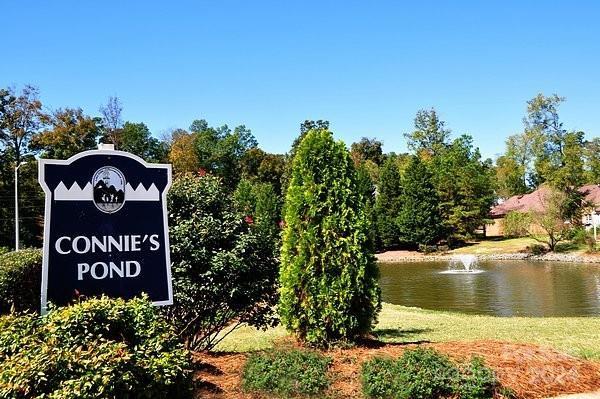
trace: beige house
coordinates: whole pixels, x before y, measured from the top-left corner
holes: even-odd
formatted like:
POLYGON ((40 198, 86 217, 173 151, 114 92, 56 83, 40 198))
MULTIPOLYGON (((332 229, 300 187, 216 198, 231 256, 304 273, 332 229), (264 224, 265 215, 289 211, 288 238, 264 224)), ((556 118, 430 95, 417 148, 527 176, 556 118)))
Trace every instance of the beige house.
MULTIPOLYGON (((508 213, 513 211, 520 212, 543 211, 544 207, 544 200, 550 189, 546 186, 542 186, 531 193, 513 196, 501 202, 490 210, 490 218, 494 221, 486 225, 485 232, 485 236, 504 236, 504 219, 508 213)), ((586 228, 591 229, 595 225, 600 228, 600 185, 593 184, 583 186, 578 190, 584 194, 584 200, 586 204, 582 217, 582 223, 586 228)))

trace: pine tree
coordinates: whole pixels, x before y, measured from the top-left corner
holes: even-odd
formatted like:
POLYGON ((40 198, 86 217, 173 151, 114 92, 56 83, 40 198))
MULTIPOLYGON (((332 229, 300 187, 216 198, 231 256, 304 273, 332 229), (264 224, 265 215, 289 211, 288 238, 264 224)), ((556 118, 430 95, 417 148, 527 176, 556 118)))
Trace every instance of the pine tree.
POLYGON ((400 172, 395 157, 388 157, 381 168, 375 207, 376 227, 378 240, 376 245, 381 249, 389 249, 399 245, 399 232, 396 220, 399 214, 401 206, 400 197, 402 192, 400 172))
POLYGON ((401 210, 397 220, 398 227, 403 241, 413 245, 429 245, 433 244, 442 237, 443 231, 443 227, 442 220, 438 206, 439 200, 432 182, 432 174, 418 156, 413 156, 405 172, 403 179, 403 192, 401 196, 401 210))
POLYGON ((310 345, 319 346, 328 346, 337 342, 351 341, 369 332, 374 324, 380 307, 380 291, 378 285, 378 271, 373 254, 369 233, 371 226, 363 197, 357 186, 357 174, 345 145, 341 142, 335 142, 330 131, 323 130, 310 130, 300 144, 292 162, 290 183, 286 195, 284 216, 285 224, 281 257, 279 315, 284 326, 310 345))

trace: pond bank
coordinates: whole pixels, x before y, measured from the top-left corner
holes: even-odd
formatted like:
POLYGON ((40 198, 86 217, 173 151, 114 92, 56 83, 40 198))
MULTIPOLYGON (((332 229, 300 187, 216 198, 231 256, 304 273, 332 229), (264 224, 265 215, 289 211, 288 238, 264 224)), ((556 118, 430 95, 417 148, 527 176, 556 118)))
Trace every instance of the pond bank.
POLYGON ((492 260, 522 260, 552 262, 594 263, 600 263, 600 255, 576 254, 548 253, 543 255, 536 255, 525 253, 474 254, 425 254, 413 251, 398 250, 400 251, 387 251, 382 253, 376 254, 377 261, 386 263, 403 262, 418 262, 441 261, 448 261, 463 255, 473 255, 477 257, 479 261, 492 260))

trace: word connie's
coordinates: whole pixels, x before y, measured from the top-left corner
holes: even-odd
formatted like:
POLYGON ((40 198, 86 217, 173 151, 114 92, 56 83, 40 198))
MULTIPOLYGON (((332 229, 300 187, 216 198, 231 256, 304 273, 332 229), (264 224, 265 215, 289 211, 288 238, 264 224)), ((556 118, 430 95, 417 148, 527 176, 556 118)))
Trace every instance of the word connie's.
POLYGON ((93 236, 89 237, 83 236, 70 237, 66 236, 62 236, 57 239, 55 243, 55 251, 62 255, 66 255, 74 252, 78 254, 93 253, 99 252, 103 253, 118 252, 135 252, 143 250, 145 245, 152 251, 157 251, 160 247, 159 234, 147 235, 130 235, 108 236, 93 236))

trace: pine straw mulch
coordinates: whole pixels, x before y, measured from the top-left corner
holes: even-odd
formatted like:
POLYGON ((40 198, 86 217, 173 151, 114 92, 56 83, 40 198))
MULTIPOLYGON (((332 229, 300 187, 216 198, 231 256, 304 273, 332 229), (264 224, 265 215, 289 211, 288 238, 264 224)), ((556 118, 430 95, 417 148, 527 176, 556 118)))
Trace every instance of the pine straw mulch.
MULTIPOLYGON (((418 345, 434 348, 456 360, 467 360, 474 356, 483 357, 487 365, 493 369, 503 387, 510 388, 518 398, 544 398, 566 394, 592 392, 600 389, 600 363, 580 359, 549 348, 534 345, 493 341, 457 342, 410 344, 385 344, 373 341, 354 348, 330 350, 324 353, 333 359, 331 370, 333 382, 326 396, 336 398, 362 398, 360 382, 360 366, 366 360, 374 356, 385 356, 398 357, 406 348, 413 348, 418 345)), ((263 399, 264 395, 244 392, 241 387, 241 374, 247 355, 242 353, 199 353, 197 357, 200 370, 197 377, 202 381, 197 397, 215 399, 233 398, 252 399, 263 399)), ((286 341, 281 346, 296 346, 292 342, 286 341)))

